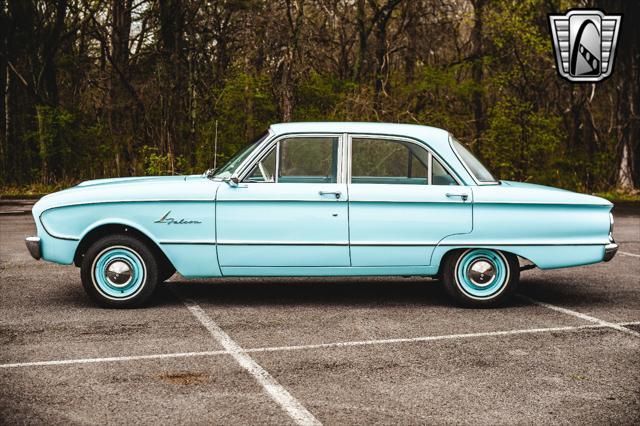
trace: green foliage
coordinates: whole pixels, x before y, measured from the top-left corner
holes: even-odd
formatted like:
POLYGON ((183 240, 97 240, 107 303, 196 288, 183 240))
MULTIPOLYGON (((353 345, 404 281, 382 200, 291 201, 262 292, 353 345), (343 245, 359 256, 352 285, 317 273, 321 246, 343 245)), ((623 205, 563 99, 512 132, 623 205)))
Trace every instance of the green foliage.
MULTIPOLYGON (((581 4, 575 1, 499 0, 484 2, 480 43, 474 38, 475 10, 470 2, 400 1, 389 18, 382 42, 373 2, 364 2, 365 27, 372 30, 362 44, 357 24, 359 2, 306 2, 301 20, 297 22, 292 2, 236 0, 213 5, 197 2, 175 2, 185 19, 166 22, 157 14, 163 5, 145 0, 135 3, 130 31, 132 51, 114 58, 114 47, 95 37, 109 37, 115 25, 108 2, 82 2, 68 10, 60 40, 45 40, 55 16, 43 16, 15 27, 19 34, 11 34, 12 64, 25 80, 14 78, 8 104, 14 108, 10 122, 16 137, 0 145, 0 183, 13 185, 38 183, 43 188, 62 182, 67 184, 86 179, 136 174, 199 173, 215 165, 220 167, 241 148, 256 139, 269 125, 282 120, 282 93, 292 94, 294 121, 379 121, 413 123, 445 128, 466 144, 503 179, 522 180, 586 191, 607 190, 614 184, 622 128, 628 125, 620 116, 619 73, 590 92, 589 87, 564 83, 556 73, 547 16, 553 6, 563 11, 581 4), (43 77, 42 50, 58 41, 54 50, 55 85, 43 77), (83 20, 92 13, 106 19, 83 20), (482 64, 482 78, 478 80, 478 64, 482 64)), ((23 4, 15 1, 7 9, 23 4)))
POLYGON ((531 102, 523 101, 513 96, 504 98, 497 102, 491 112, 489 120, 489 127, 482 142, 482 156, 493 170, 503 179, 549 183, 553 183, 563 174, 555 160, 561 156, 561 140, 560 119, 547 111, 543 110, 534 111, 531 102))
POLYGON ((260 134, 267 130, 269 125, 278 121, 277 108, 271 89, 271 83, 267 75, 258 76, 239 72, 226 81, 223 87, 215 89, 210 95, 205 103, 207 109, 212 112, 210 118, 198 124, 196 147, 196 166, 200 171, 213 166, 216 135, 216 121, 217 123, 217 156, 216 165, 219 167, 242 147, 256 139, 260 134))
POLYGON ((27 132, 23 135, 23 143, 27 146, 37 146, 38 161, 33 162, 40 165, 32 171, 32 175, 40 177, 42 183, 51 184, 60 181, 67 181, 74 178, 91 177, 102 174, 102 171, 91 167, 110 154, 106 147, 110 146, 103 133, 103 128, 99 123, 87 124, 78 119, 76 115, 62 107, 54 108, 42 105, 37 105, 34 119, 36 123, 35 130, 27 132))
MULTIPOLYGON (((144 174, 151 176, 164 175, 170 173, 172 160, 169 154, 160 155, 157 147, 152 147, 144 145, 142 149, 142 155, 144 163, 144 174)), ((189 164, 184 156, 179 156, 174 159, 174 173, 177 174, 186 173, 190 172, 189 164)))

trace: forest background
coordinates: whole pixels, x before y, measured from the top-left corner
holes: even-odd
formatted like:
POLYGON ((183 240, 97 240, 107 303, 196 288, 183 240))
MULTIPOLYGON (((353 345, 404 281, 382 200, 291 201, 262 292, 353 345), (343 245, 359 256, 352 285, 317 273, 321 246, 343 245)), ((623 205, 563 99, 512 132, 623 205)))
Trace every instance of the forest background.
POLYGON ((376 121, 425 124, 445 128, 470 147, 500 178, 541 183, 623 199, 637 199, 640 179, 640 2, 617 0, 203 0, 0 0, 0 84, 3 98, 0 107, 0 181, 2 196, 42 194, 88 179, 117 176, 202 173, 207 168, 220 165, 276 121, 376 121), (557 74, 547 14, 563 13, 572 8, 598 8, 608 14, 623 13, 613 75, 596 84, 573 84, 557 74))

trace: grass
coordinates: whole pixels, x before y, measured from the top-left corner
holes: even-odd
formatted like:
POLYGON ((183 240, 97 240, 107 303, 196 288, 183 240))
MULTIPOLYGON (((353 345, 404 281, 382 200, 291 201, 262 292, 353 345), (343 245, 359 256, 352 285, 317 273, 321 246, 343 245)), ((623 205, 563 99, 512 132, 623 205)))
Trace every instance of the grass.
POLYGON ((617 203, 630 204, 640 203, 640 191, 637 190, 628 192, 619 190, 612 190, 605 192, 600 192, 593 194, 606 199, 610 201, 615 204, 617 203))
POLYGON ((18 186, 2 186, 0 193, 0 199, 30 199, 39 198, 47 194, 71 187, 76 184, 69 182, 61 182, 54 184, 46 184, 36 183, 18 186))

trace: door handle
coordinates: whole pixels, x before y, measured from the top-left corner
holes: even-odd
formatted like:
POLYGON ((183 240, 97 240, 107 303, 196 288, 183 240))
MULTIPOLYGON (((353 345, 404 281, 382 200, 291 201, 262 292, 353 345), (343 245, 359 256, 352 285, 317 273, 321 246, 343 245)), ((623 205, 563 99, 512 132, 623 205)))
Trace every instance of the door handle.
POLYGON ((323 196, 326 195, 334 195, 336 199, 340 199, 341 195, 341 192, 339 191, 319 191, 319 195, 323 196))
POLYGON ((459 197, 463 200, 461 201, 467 201, 468 197, 468 194, 450 193, 445 193, 446 197, 451 198, 455 197, 459 197))

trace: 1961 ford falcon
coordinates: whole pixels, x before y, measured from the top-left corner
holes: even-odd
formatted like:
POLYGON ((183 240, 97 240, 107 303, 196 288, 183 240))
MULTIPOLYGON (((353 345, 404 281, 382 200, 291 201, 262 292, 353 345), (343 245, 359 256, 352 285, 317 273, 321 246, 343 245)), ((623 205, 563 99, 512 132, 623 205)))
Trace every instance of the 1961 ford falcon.
POLYGON ((82 284, 89 295, 103 307, 129 307, 143 305, 158 284, 177 271, 185 277, 271 276, 412 275, 441 278, 448 293, 460 303, 475 306, 493 306, 503 301, 516 289, 521 269, 535 266, 541 269, 562 268, 611 260, 617 249, 612 237, 612 204, 601 198, 533 184, 499 181, 460 143, 446 130, 415 125, 334 122, 277 124, 231 159, 224 167, 193 176, 148 177, 92 180, 42 198, 32 209, 38 234, 25 240, 33 258, 80 266, 82 284))

